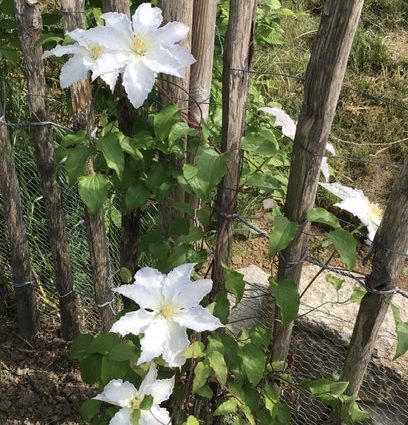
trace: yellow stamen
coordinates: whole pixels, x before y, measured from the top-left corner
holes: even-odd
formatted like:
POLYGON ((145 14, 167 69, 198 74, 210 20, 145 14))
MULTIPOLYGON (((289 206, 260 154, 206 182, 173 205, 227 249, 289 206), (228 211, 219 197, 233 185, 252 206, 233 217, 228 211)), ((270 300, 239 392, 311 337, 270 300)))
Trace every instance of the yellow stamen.
POLYGON ((372 221, 377 222, 379 224, 383 216, 384 210, 376 204, 370 204, 369 211, 369 215, 372 221))
POLYGON ((169 319, 173 316, 176 311, 176 307, 174 305, 170 304, 165 304, 161 306, 160 314, 164 317, 164 318, 169 319))
POLYGON ((104 48, 100 45, 96 43, 95 43, 88 45, 88 48, 91 58, 96 60, 97 59, 100 57, 103 52, 104 48))
POLYGON ((132 400, 131 400, 130 404, 132 409, 137 410, 139 409, 142 402, 142 399, 138 398, 140 397, 136 397, 132 400))
POLYGON ((145 39, 141 37, 135 37, 132 42, 132 49, 137 55, 144 56, 147 52, 147 47, 145 39))

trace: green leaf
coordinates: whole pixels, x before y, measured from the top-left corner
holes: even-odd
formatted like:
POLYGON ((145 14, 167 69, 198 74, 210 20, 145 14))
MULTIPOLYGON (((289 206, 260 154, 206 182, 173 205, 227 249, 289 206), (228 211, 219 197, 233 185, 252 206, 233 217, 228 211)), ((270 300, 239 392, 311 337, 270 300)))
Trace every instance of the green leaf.
POLYGON ((146 394, 143 399, 140 405, 140 409, 143 410, 150 410, 153 405, 154 402, 153 397, 151 394, 146 394))
POLYGON ((244 294, 245 287, 245 283, 244 278, 242 274, 236 271, 231 269, 224 264, 222 264, 223 271, 225 284, 225 287, 227 291, 235 296, 235 301, 237 305, 241 301, 244 294))
POLYGON ((92 385, 98 382, 100 377, 101 369, 102 357, 98 354, 91 354, 81 360, 80 365, 80 371, 82 379, 86 384, 92 385))
POLYGON ((207 358, 209 362, 210 366, 213 370, 215 374, 217 380, 222 387, 225 386, 227 380, 228 370, 225 361, 224 357, 220 352, 214 351, 209 354, 207 358))
POLYGON ((391 307, 395 323, 398 342, 395 357, 394 355, 394 360, 400 357, 405 354, 408 350, 408 322, 404 322, 401 320, 399 308, 392 303, 391 307))
POLYGON ((300 300, 299 294, 297 285, 293 282, 288 280, 282 279, 277 280, 273 278, 270 278, 269 281, 272 294, 275 297, 276 303, 279 307, 281 311, 282 319, 282 323, 286 326, 296 319, 299 310, 300 300))
POLYGON ((126 361, 130 360, 135 356, 135 352, 136 348, 133 342, 129 340, 122 340, 111 349, 108 355, 109 360, 120 361, 126 361))
POLYGON ((337 251, 340 255, 342 259, 347 266, 349 270, 353 270, 356 261, 357 255, 357 242, 352 234, 342 229, 336 229, 328 234, 328 238, 334 245, 337 251))
POLYGON ((194 128, 190 128, 185 122, 177 122, 172 127, 168 138, 170 146, 170 150, 171 152, 183 154, 184 152, 184 143, 180 140, 189 135, 193 135, 197 132, 194 128), (177 145, 177 141, 178 142, 182 142, 177 145))
POLYGON ((121 282, 128 283, 128 284, 132 282, 133 278, 132 274, 128 268, 122 267, 120 269, 120 276, 121 282))
POLYGON ((200 395, 202 397, 206 398, 210 400, 214 397, 214 393, 210 386, 208 385, 204 385, 196 391, 196 394, 200 395))
POLYGON ((249 344, 240 349, 239 354, 242 360, 242 366, 245 373, 250 383, 255 386, 258 385, 264 374, 265 370, 266 357, 263 350, 256 346, 249 344))
POLYGON ((220 320, 223 324, 227 324, 229 319, 230 308, 230 304, 226 293, 224 290, 218 292, 215 298, 215 303, 214 308, 212 312, 212 314, 219 318, 220 320))
POLYGON ((128 188, 126 195, 125 202, 126 210, 131 211, 137 209, 145 205, 150 198, 150 194, 146 187, 142 183, 138 183, 128 188))
MULTIPOLYGON (((144 143, 140 143, 139 139, 135 138, 125 137, 120 137, 119 140, 120 145, 122 150, 127 153, 131 156, 137 161, 141 161, 143 160, 143 156, 140 150, 140 149, 144 147, 144 143)), ((150 139, 150 145, 154 144, 153 143, 153 140, 149 135, 150 139)))
POLYGON ((256 345, 266 349, 269 345, 271 341, 271 333, 269 329, 264 326, 260 324, 256 324, 250 331, 249 335, 250 333, 251 342, 256 345))
POLYGON ((370 414, 366 411, 360 408, 357 402, 353 402, 350 407, 349 414, 350 418, 353 423, 356 423, 361 422, 365 420, 370 419, 370 414))
POLYGON ((101 381, 102 385, 105 385, 113 379, 123 379, 129 369, 128 362, 120 362, 112 360, 106 356, 102 358, 101 369, 101 381))
POLYGON ((340 290, 345 281, 346 280, 335 275, 329 273, 325 275, 325 280, 329 283, 338 291, 340 290))
POLYGON ((169 105, 164 108, 157 114, 155 115, 153 123, 155 133, 158 138, 162 140, 167 140, 174 125, 174 124, 181 120, 181 113, 177 106, 173 105, 169 105))
POLYGON ((220 405, 218 407, 213 414, 215 416, 223 416, 232 413, 236 411, 238 406, 237 400, 234 398, 230 398, 224 402, 220 405))
POLYGON ((298 224, 290 221, 286 217, 282 216, 277 216, 274 220, 274 225, 273 230, 270 236, 269 243, 269 258, 271 258, 278 252, 288 247, 288 246, 295 236, 298 228, 298 224))
POLYGON ((246 151, 255 154, 272 157, 278 152, 279 148, 274 132, 266 129, 262 129, 261 131, 249 133, 244 136, 241 141, 241 148, 246 151))
POLYGON ((87 422, 91 422, 92 419, 99 413, 102 403, 101 401, 93 399, 91 399, 84 402, 81 407, 80 410, 81 417, 87 422))
POLYGON ((354 289, 352 294, 350 297, 350 301, 353 302, 357 303, 359 304, 367 292, 365 288, 359 285, 357 285, 354 289))
POLYGON ((74 148, 68 150, 67 154, 67 158, 65 164, 65 169, 67 174, 68 180, 68 184, 72 186, 77 182, 78 178, 85 174, 85 165, 88 159, 92 152, 92 150, 85 146, 77 146, 74 148))
POLYGON ((97 353, 105 355, 109 353, 116 345, 120 343, 120 337, 115 333, 102 333, 97 335, 89 346, 88 349, 88 353, 97 353))
POLYGON ((194 416, 190 415, 187 419, 187 421, 182 425, 200 425, 199 421, 194 416))
POLYGON ((108 194, 108 188, 110 183, 108 178, 104 175, 96 174, 97 175, 83 176, 79 178, 79 193, 82 200, 92 213, 96 214, 102 207, 107 198, 108 194))
POLYGON ((312 208, 308 213, 308 220, 311 222, 315 222, 327 225, 336 229, 336 228, 340 227, 340 224, 338 218, 333 214, 327 211, 326 209, 322 208, 312 208))
POLYGON ((72 358, 80 361, 83 358, 88 354, 88 349, 93 340, 93 336, 89 334, 79 334, 74 340, 70 348, 70 355, 72 358))
POLYGON ((204 344, 200 341, 195 341, 182 353, 183 357, 187 359, 194 358, 200 358, 205 356, 205 348, 204 344))
POLYGON ((193 393, 197 393, 197 389, 198 390, 205 385, 209 376, 211 372, 211 367, 202 362, 198 362, 196 366, 194 371, 193 388, 193 393))
POLYGON ((96 144, 97 150, 101 151, 109 168, 115 171, 119 179, 121 179, 123 174, 124 168, 124 153, 120 144, 118 134, 116 133, 110 133, 102 138, 97 140, 96 144))

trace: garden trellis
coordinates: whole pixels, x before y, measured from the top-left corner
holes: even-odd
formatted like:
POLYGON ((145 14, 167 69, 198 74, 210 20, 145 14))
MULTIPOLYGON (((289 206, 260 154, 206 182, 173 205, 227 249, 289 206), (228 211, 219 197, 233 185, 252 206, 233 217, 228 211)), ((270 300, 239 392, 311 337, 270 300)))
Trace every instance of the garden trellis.
MULTIPOLYGON (((55 206, 54 212, 47 210, 48 220, 55 223, 50 216, 64 212, 66 224, 59 221, 60 227, 53 229, 48 223, 49 235, 38 235, 34 242, 35 220, 44 222, 44 210, 37 202, 45 200, 45 208, 51 208, 46 191, 42 193, 32 184, 41 174, 46 158, 50 168, 53 148, 50 133, 52 127, 64 131, 71 126, 66 122, 54 123, 46 112, 47 106, 42 102, 48 97, 44 79, 36 89, 36 98, 44 99, 31 104, 32 119, 22 122, 8 120, 6 111, 0 125, 5 129, 27 128, 39 147, 43 140, 49 140, 45 159, 38 156, 38 172, 29 164, 32 154, 30 147, 14 146, 14 154, 21 187, 20 191, 26 220, 30 217, 28 241, 31 245, 31 261, 33 265, 33 279, 28 275, 23 279, 30 291, 36 289, 40 313, 45 313, 46 317, 58 320, 56 305, 60 302, 61 315, 67 314, 70 318, 65 320, 64 337, 71 338, 77 331, 78 321, 73 303, 75 290, 80 300, 79 311, 83 328, 92 330, 101 325, 106 330, 110 328, 119 300, 115 301, 111 291, 111 285, 118 285, 124 280, 119 271, 122 266, 134 273, 138 266, 140 255, 139 231, 151 225, 138 209, 122 216, 122 229, 118 225, 116 200, 107 202, 105 211, 94 214, 88 211, 84 221, 80 199, 73 188, 67 186, 64 175, 60 174, 57 180, 58 185, 52 186, 54 201, 58 203, 59 195, 55 191, 61 190, 65 206, 55 206), (36 264, 36 253, 49 251, 54 243, 71 246, 69 266, 52 271, 50 257, 46 256, 47 270, 42 269, 45 264, 36 264), (73 234, 80 239, 80 248, 73 249, 73 234), (75 277, 75 287, 70 275, 71 267, 75 277), (88 238, 91 249, 85 247, 88 238), (61 279, 61 269, 67 274, 61 279), (56 282, 57 292, 52 285, 52 281, 56 282), (68 242, 62 232, 69 235, 68 242), (98 254, 92 247, 100 249, 98 254), (30 285, 32 279, 37 285, 30 285), (85 226, 85 222, 88 227, 88 236, 85 226), (92 302, 95 293, 96 303, 92 302)), ((247 95, 246 91, 252 75, 256 75, 250 68, 251 51, 253 47, 252 32, 248 30, 254 21, 255 1, 248 8, 248 2, 243 6, 241 1, 231 1, 231 23, 224 72, 224 139, 220 150, 233 152, 235 159, 231 160, 227 174, 218 189, 218 200, 213 206, 214 214, 219 216, 218 233, 219 240, 213 252, 213 277, 217 291, 223 288, 224 277, 221 262, 229 263, 233 238, 233 220, 237 220, 263 236, 269 236, 268 232, 260 231, 238 211, 235 205, 241 190, 239 179, 242 158, 239 145, 244 128, 247 95), (237 44, 237 37, 243 37, 243 41, 237 44)), ((396 247, 393 240, 387 240, 387 244, 381 246, 379 240, 374 240, 375 261, 379 263, 392 257, 398 264, 386 290, 381 290, 381 284, 372 286, 372 281, 326 264, 308 255, 305 240, 300 243, 300 249, 290 248, 279 255, 281 273, 286 277, 287 269, 295 268, 296 279, 300 277, 301 264, 305 261, 309 261, 335 273, 349 273, 359 284, 364 283, 371 294, 366 298, 387 304, 382 310, 384 315, 390 294, 406 296, 407 292, 394 286, 406 256, 407 247, 406 232, 400 232, 396 247)), ((199 109, 212 105, 209 96, 211 76, 207 73, 203 78, 204 91, 198 95, 188 85, 177 80, 158 81, 162 103, 178 103, 189 125, 198 125, 202 114, 205 119, 207 112, 199 109)), ((308 136, 304 136, 301 128, 302 142, 295 141, 295 164, 312 170, 315 176, 310 179, 310 195, 306 206, 304 193, 299 194, 298 201, 302 206, 302 213, 298 216, 294 213, 295 208, 287 204, 285 211, 289 218, 303 225, 308 210, 313 207, 317 188, 320 161, 325 152, 312 144, 304 147, 303 140, 312 141, 308 136)), ((95 126, 93 122, 91 86, 85 81, 73 87, 71 92, 74 114, 72 131, 85 130, 91 134, 95 126)), ((274 339, 274 359, 286 360, 291 334, 281 337, 288 330, 280 326, 280 317, 278 311, 274 339), (276 341, 282 342, 281 349, 276 345, 276 341)), ((77 8, 79 2, 62 1, 64 24, 66 30, 81 26, 84 11, 77 8)), ((132 111, 126 103, 125 95, 117 86, 115 96, 117 100, 119 129, 125 134, 133 132, 127 126, 132 118, 132 111)), ((30 18, 41 22, 38 6, 26 4, 16 13, 21 22, 23 42, 29 40, 30 18)), ((332 7, 334 11, 331 17, 334 21, 346 11, 352 13, 353 18, 342 23, 349 25, 357 23, 359 10, 363 2, 344 2, 341 6, 329 1, 327 7, 332 7)), ((183 216, 176 210, 169 212, 173 207, 172 195, 158 202, 159 214, 164 234, 169 230, 169 217, 183 216)), ((208 2, 208 9, 204 10, 203 2, 197 1, 197 8, 205 17, 207 12, 213 19, 206 28, 209 33, 201 40, 205 44, 214 39, 215 23, 214 2, 208 2)), ((10 278, 8 245, 3 243, 0 257, 6 274, 5 278, 14 282, 18 298, 20 278, 10 278)), ((177 7, 176 2, 163 2, 163 7, 172 19, 181 20, 185 9, 177 7)), ((344 57, 341 63, 342 68, 337 76, 326 71, 337 92, 330 100, 336 99, 340 93, 340 79, 345 66, 344 57)), ((196 50, 196 59, 202 53, 202 61, 208 60, 208 51, 198 42, 193 28, 193 44, 196 50)), ((104 11, 117 7, 120 12, 129 11, 129 4, 125 2, 104 2, 104 11)), ((190 199, 193 206, 197 205, 194 195, 189 199, 180 188, 175 187, 175 197, 179 202, 190 199)), ((41 48, 36 47, 36 60, 30 65, 36 67, 38 75, 44 74, 39 59, 41 48)), ((406 197, 406 186, 402 185, 395 193, 394 204, 406 197)), ((311 79, 307 80, 307 94, 312 102, 317 98, 311 79)), ((368 347, 368 355, 357 363, 363 366, 359 373, 364 373, 373 348, 368 347)), ((319 137, 322 147, 326 145, 330 122, 324 124, 325 135, 319 137)), ((200 16, 193 16, 193 9, 187 11, 190 21, 199 28, 200 16)), ((345 30, 350 36, 344 52, 346 58, 352 42, 352 31, 346 25, 345 30)), ((32 58, 33 38, 23 51, 26 58, 32 58)), ((404 225, 406 218, 402 213, 392 220, 395 225, 404 225)), ((297 190, 308 177, 294 175, 297 190)), ((336 100, 330 107, 332 117, 328 117, 325 104, 322 114, 330 121, 333 117, 336 100)), ((350 365, 345 370, 348 380, 352 381, 355 373, 350 365)), ((381 315, 370 338, 374 340, 382 319, 381 315)), ((299 238, 307 237, 308 229, 300 229, 299 238)), ((3 196, 3 214, 5 214, 8 198, 3 196)), ((380 103, 387 103, 380 96, 370 95, 380 103)), ((356 382, 351 393, 356 393, 361 382, 356 382)), ((355 357, 345 360, 357 367, 355 357)), ((316 70, 320 66, 318 54, 311 59, 317 61, 316 70)), ((170 154, 162 161, 171 161, 175 158, 170 154)), ((299 127, 314 128, 300 121, 299 127)), ((333 66, 338 66, 337 57, 332 57, 333 66)), ((59 260, 68 262, 68 257, 64 254, 59 260)), ((33 89, 30 85, 29 98, 33 99, 33 89)), ((407 409, 401 407, 401 416, 406 415, 407 409)), ((336 160, 354 160, 337 156, 336 160)), ((393 230, 387 234, 392 236, 399 233, 393 230)), ((175 165, 182 168, 184 160, 175 165)), ((64 246, 54 249, 54 253, 60 249, 64 251, 64 246)), ((194 163, 194 154, 188 160, 194 163)), ((90 173, 92 173, 92 164, 88 164, 90 173)), ((2 142, 6 141, 3 130, 2 142)), ((360 347, 357 352, 362 352, 364 347, 360 347)))

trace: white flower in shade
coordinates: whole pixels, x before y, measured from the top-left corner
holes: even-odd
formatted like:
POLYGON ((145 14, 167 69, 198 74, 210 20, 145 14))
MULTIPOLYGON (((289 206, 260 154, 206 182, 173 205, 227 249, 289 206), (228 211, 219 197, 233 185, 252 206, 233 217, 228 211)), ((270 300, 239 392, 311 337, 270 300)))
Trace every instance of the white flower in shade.
MULTIPOLYGON (((58 46, 48 51, 44 52, 43 58, 54 56, 60 57, 66 55, 73 55, 62 67, 60 78, 60 84, 62 88, 66 88, 77 82, 87 78, 88 72, 93 70, 96 63, 108 50, 99 43, 86 41, 83 37, 86 31, 81 29, 77 29, 67 34, 77 43, 64 46, 58 46)), ((119 74, 117 71, 112 73, 99 75, 113 90, 119 74)))
POLYGON ((163 20, 161 8, 154 7, 149 3, 143 3, 136 10, 131 21, 125 14, 113 13, 107 13, 102 15, 105 21, 105 27, 100 26, 86 31, 85 38, 91 43, 99 43, 114 53, 101 56, 93 68, 93 78, 111 73, 119 72, 123 73, 123 85, 132 104, 136 109, 142 105, 151 91, 158 73, 168 74, 182 78, 184 74, 184 69, 196 61, 187 49, 177 44, 187 36, 189 29, 185 24, 177 22, 171 22, 160 28, 163 20))
MULTIPOLYGON (((296 133, 297 126, 294 120, 285 112, 281 109, 276 107, 263 107, 258 109, 275 117, 274 127, 282 127, 282 134, 294 141, 296 133)), ((322 159, 321 170, 326 182, 328 182, 330 177, 330 171, 327 157, 323 155, 322 159)), ((326 151, 335 157, 336 152, 334 147, 332 143, 328 142, 326 146, 326 151)))
POLYGON ((285 112, 281 109, 276 107, 263 107, 258 110, 270 114, 276 118, 274 125, 274 127, 282 127, 282 134, 294 141, 296 133, 296 124, 292 118, 285 112))
POLYGON ((139 304, 140 309, 126 314, 113 324, 111 332, 117 332, 123 336, 129 334, 144 335, 141 341, 141 355, 138 360, 138 364, 151 361, 161 355, 170 367, 181 367, 187 360, 181 355, 189 345, 186 329, 191 329, 197 332, 211 331, 223 326, 219 319, 215 317, 205 308, 199 305, 203 298, 211 291, 212 282, 209 278, 192 282, 190 278, 195 264, 185 264, 175 268, 167 276, 152 268, 143 268, 135 274, 135 282, 130 285, 122 285, 114 290, 139 304))
POLYGON ((383 215, 383 211, 378 204, 371 203, 361 190, 348 187, 338 183, 329 184, 327 183, 320 183, 321 186, 342 200, 342 201, 333 205, 349 212, 359 218, 362 224, 367 227, 368 233, 368 242, 372 242, 380 224, 383 215))
POLYGON ((109 425, 132 425, 132 413, 136 410, 140 411, 139 425, 156 425, 171 424, 171 419, 167 410, 159 406, 163 401, 168 400, 173 391, 174 385, 174 378, 161 380, 157 380, 157 369, 156 364, 152 363, 148 372, 138 390, 134 385, 129 382, 120 380, 111 380, 105 387, 102 393, 93 398, 120 407, 120 409, 110 420, 109 425), (153 397, 153 405, 147 410, 142 410, 141 407, 142 402, 146 395, 153 397))

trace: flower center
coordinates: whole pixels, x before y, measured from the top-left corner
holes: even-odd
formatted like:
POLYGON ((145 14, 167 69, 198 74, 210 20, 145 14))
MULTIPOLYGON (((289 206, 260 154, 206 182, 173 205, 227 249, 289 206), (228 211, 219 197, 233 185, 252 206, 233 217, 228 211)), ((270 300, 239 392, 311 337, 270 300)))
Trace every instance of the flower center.
POLYGON ((164 318, 169 319, 173 316, 177 309, 174 305, 170 304, 163 304, 161 307, 160 313, 164 318))
POLYGON ((145 39, 141 37, 135 37, 132 41, 131 46, 132 50, 138 55, 140 56, 144 56, 147 52, 148 48, 147 49, 147 44, 145 39))
POLYGON ((143 400, 136 396, 136 397, 131 400, 130 405, 133 410, 137 410, 140 409, 141 404, 143 400))
POLYGON ((370 204, 369 211, 369 215, 372 221, 379 225, 383 216, 383 209, 382 209, 376 204, 370 204))
POLYGON ((95 60, 99 58, 103 52, 104 48, 100 45, 96 43, 93 43, 88 46, 89 53, 91 57, 91 58, 95 60))

